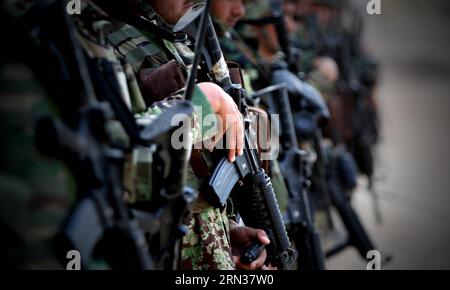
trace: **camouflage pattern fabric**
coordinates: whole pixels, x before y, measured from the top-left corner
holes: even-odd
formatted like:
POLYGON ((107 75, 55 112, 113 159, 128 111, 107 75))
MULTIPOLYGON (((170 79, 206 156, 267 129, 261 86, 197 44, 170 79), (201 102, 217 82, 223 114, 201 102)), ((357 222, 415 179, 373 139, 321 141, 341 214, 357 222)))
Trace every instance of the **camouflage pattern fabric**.
MULTIPOLYGON (((106 36, 109 42, 115 49, 116 53, 125 59, 131 66, 136 75, 143 69, 157 68, 173 59, 175 59, 180 67, 186 71, 187 67, 184 62, 182 57, 178 50, 182 48, 186 51, 186 47, 179 44, 175 45, 163 39, 160 39, 147 32, 142 32, 129 25, 115 22, 113 28, 106 36)), ((211 138, 216 133, 215 128, 208 126, 199 126, 203 123, 196 118, 198 114, 194 116, 193 130, 194 138, 194 143, 211 138)), ((213 113, 211 106, 201 91, 196 87, 192 100, 194 106, 201 110, 201 115, 206 116, 213 113)), ((159 102, 152 105, 148 112, 141 112, 136 116, 139 118, 159 112, 172 103, 176 99, 180 99, 182 92, 176 92, 175 94, 162 102, 159 102)))
POLYGON ((3 38, 9 40, 4 45, 0 59, 0 221, 0 268, 7 269, 61 269, 65 268, 57 259, 52 246, 53 239, 75 201, 76 188, 73 176, 63 162, 41 155, 34 143, 36 135, 35 126, 37 121, 43 117, 57 118, 58 114, 46 91, 24 59, 30 48, 24 44, 26 36, 17 34, 11 27, 11 21, 17 21, 34 5, 36 1, 16 0, 3 1, 0 10, 1 31, 3 38))
MULTIPOLYGON (((226 215, 217 209, 207 203, 200 192, 200 197, 195 206, 195 209, 190 221, 188 234, 183 238, 182 251, 182 268, 195 270, 208 268, 209 269, 234 269, 234 264, 231 257, 230 244, 228 238, 228 220, 226 215)), ((182 68, 187 68, 176 46, 169 42, 149 33, 140 31, 128 25, 116 24, 115 30, 110 32, 107 36, 108 40, 115 48, 117 53, 125 58, 131 65, 136 74, 142 69, 151 68, 156 68, 168 62, 174 58, 182 68)), ((201 108, 203 116, 213 112, 205 96, 197 89, 193 99, 194 106, 197 106, 201 108)), ((199 188, 200 179, 195 178, 191 170, 189 175, 188 184, 195 188, 199 188)), ((200 123, 200 119, 194 122, 194 129, 200 123)), ((202 132, 215 132, 205 128, 202 128, 202 132)), ((202 139, 207 139, 209 136, 202 135, 202 139)), ((150 12, 150 16, 154 17, 154 12, 150 12)))
POLYGON ((138 73, 141 69, 148 68, 153 68, 158 67, 167 62, 168 56, 168 52, 162 40, 160 41, 154 38, 150 38, 137 29, 129 25, 115 22, 114 25, 113 31, 108 34, 107 38, 110 43, 115 49, 117 54, 128 60, 126 61, 131 64, 134 71, 138 73))
POLYGON ((46 96, 45 92, 36 80, 29 67, 19 62, 3 64, 0 69, 0 135, 2 141, 0 145, 0 230, 2 234, 2 262, 4 267, 12 268, 37 269, 60 269, 64 267, 56 259, 51 243, 60 226, 66 217, 75 200, 75 185, 73 177, 67 167, 60 161, 46 157, 40 154, 34 144, 35 131, 34 127, 37 120, 44 116, 57 116, 46 96))
MULTIPOLYGON (((2 237, 0 242, 2 250, 0 267, 32 269, 62 269, 66 268, 57 259, 54 250, 54 238, 76 202, 77 189, 75 181, 70 169, 62 161, 42 155, 35 146, 36 134, 35 130, 36 122, 44 117, 59 118, 57 109, 31 69, 23 60, 31 48, 23 43, 26 36, 17 34, 13 30, 2 33, 11 45, 6 46, 6 52, 2 54, 0 70, 0 135, 2 140, 0 148, 0 230, 2 237)), ((8 18, 20 19, 26 9, 33 6, 24 5, 33 1, 12 0, 1 9, 2 15, 7 11, 8 18)), ((108 269, 106 263, 99 261, 89 261, 87 269, 108 269)), ((83 30, 87 24, 80 19, 76 19, 78 30, 83 30)), ((87 41, 81 44, 86 48, 87 41)), ((114 53, 106 57, 115 57, 114 53)), ((94 26, 100 23, 89 23, 94 26)))
POLYGON ((246 18, 251 19, 258 19, 264 17, 272 15, 272 11, 269 0, 252 0, 254 1, 249 1, 245 3, 246 13, 246 18))
POLYGON ((229 238, 229 229, 228 218, 225 212, 222 212, 218 209, 209 209, 197 214, 194 214, 189 224, 189 230, 183 241, 184 245, 182 251, 182 255, 180 268, 183 270, 233 270, 236 268, 231 259, 231 250, 229 238))
POLYGON ((259 57, 258 53, 248 46, 234 29, 231 29, 216 19, 215 22, 220 44, 226 60, 237 63, 241 67, 243 75, 245 89, 251 94, 256 89, 260 89, 266 85, 262 84, 270 80, 271 73, 267 65, 261 62, 262 57, 259 57), (264 81, 260 80, 264 78, 264 81))
POLYGON ((240 39, 237 33, 233 29, 226 27, 228 26, 217 19, 214 19, 215 28, 217 33, 222 51, 224 55, 228 61, 232 61, 238 63, 243 70, 254 69, 254 64, 257 60, 253 51, 249 49, 246 45, 242 40, 239 42, 240 39), (239 45, 242 44, 242 46, 239 45))

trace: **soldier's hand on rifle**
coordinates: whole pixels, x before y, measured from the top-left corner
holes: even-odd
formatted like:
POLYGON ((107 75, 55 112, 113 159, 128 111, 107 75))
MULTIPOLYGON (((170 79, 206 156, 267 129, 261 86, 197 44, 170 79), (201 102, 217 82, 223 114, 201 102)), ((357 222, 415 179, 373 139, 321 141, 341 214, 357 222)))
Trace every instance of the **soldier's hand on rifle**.
POLYGON ((204 83, 199 83, 198 85, 207 97, 211 105, 213 110, 217 115, 219 119, 220 130, 211 143, 207 145, 207 149, 211 150, 225 133, 228 133, 227 138, 227 149, 229 149, 228 157, 231 162, 235 162, 235 155, 243 155, 244 131, 244 127, 241 114, 234 100, 219 86, 213 83, 206 82, 204 83))
POLYGON ((259 257, 250 264, 243 264, 240 260, 244 252, 250 244, 256 240, 260 242, 265 245, 271 243, 266 234, 263 230, 254 229, 249 227, 237 226, 230 230, 230 234, 232 251, 233 259, 238 269, 249 270, 253 270, 260 269, 264 270, 266 269, 271 269, 263 264, 267 257, 267 253, 265 249, 261 252, 259 257))

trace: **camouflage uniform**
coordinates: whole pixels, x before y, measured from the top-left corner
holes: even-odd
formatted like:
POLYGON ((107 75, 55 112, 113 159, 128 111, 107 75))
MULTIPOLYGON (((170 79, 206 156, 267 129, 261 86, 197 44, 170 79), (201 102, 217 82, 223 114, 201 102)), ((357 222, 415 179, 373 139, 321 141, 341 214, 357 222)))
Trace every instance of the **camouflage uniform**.
MULTIPOLYGON (((315 69, 313 63, 316 58, 323 56, 330 57, 336 62, 339 49, 335 47, 336 40, 331 42, 333 48, 331 53, 326 49, 327 43, 326 38, 334 39, 343 32, 342 25, 334 20, 330 23, 325 25, 325 27, 319 27, 314 15, 308 15, 304 24, 293 36, 299 39, 303 46, 300 46, 305 55, 301 60, 305 65, 305 71, 307 74, 307 80, 320 91, 326 101, 330 111, 331 117, 324 131, 324 136, 331 139, 336 143, 341 143, 352 138, 351 119, 351 113, 348 109, 352 107, 345 99, 345 97, 338 95, 338 82, 327 80, 323 74, 317 69, 315 69)), ((337 0, 314 0, 313 4, 329 9, 339 9, 343 7, 345 1, 337 0)), ((342 79, 342 73, 340 70, 341 77, 342 79)))
MULTIPOLYGON (((77 195, 76 181, 70 169, 62 161, 42 155, 35 146, 36 133, 35 129, 36 121, 44 117, 58 118, 59 113, 56 106, 23 57, 29 53, 29 43, 23 43, 27 37, 18 33, 5 31, 3 34, 13 45, 6 46, 6 52, 2 54, 0 70, 0 135, 2 139, 0 147, 0 225, 2 252, 2 267, 41 269, 62 269, 66 267, 60 263, 55 255, 53 241, 61 226, 76 203, 77 195)), ((88 22, 84 16, 87 6, 83 0, 82 17, 73 16, 80 36, 78 39, 89 56, 96 57, 98 53, 112 62, 119 63, 113 51, 104 46, 100 31, 109 23, 103 20, 88 22), (98 34, 92 35, 95 30, 98 34)), ((14 0, 4 7, 6 11, 0 11, 16 21, 29 9, 33 7, 30 1, 22 0, 14 0)), ((113 138, 124 142, 128 141, 119 123, 111 121, 109 130, 113 138)), ((151 123, 164 109, 166 104, 158 104, 146 111, 146 123, 151 123)), ((134 87, 132 77, 128 84, 134 108, 144 107, 139 99, 138 88, 134 87)), ((109 269, 108 265, 102 261, 89 261, 88 269, 109 269)), ((1 27, 9 27, 3 23, 1 27)))
POLYGON ((44 116, 56 116, 51 103, 46 96, 45 92, 36 80, 29 67, 21 63, 10 63, 2 65, 0 74, 1 142, 0 150, 1 154, 0 183, 0 222, 3 227, 2 242, 13 241, 6 249, 7 254, 19 254, 7 257, 5 261, 20 262, 9 266, 16 267, 43 269, 58 268, 62 267, 56 260, 53 252, 50 243, 66 216, 75 199, 74 182, 68 168, 60 161, 45 157, 39 153, 34 145, 34 125, 36 120, 44 116))
POLYGON ((223 24, 216 20, 216 29, 221 47, 225 57, 229 61, 237 63, 242 69, 244 80, 244 84, 248 92, 252 93, 254 88, 256 89, 260 89, 266 85, 264 82, 261 82, 261 78, 266 79, 270 77, 270 71, 264 64, 260 63, 261 59, 256 52, 247 45, 235 30, 227 28, 225 24, 223 24))
MULTIPOLYGON (((194 212, 190 220, 187 234, 183 239, 181 263, 180 268, 185 269, 193 269, 197 270, 204 269, 212 270, 217 269, 223 270, 236 269, 231 257, 231 248, 229 238, 229 224, 226 212, 215 208, 205 201, 204 197, 200 194, 198 201, 194 206, 194 212)), ((140 31, 132 26, 120 23, 115 23, 115 28, 107 36, 108 40, 115 48, 117 53, 126 59, 132 66, 135 73, 139 74, 140 69, 157 68, 173 59, 177 61, 180 67, 187 69, 185 62, 192 54, 186 47, 179 44, 175 45, 168 41, 144 31, 140 31)), ((209 103, 201 91, 197 90, 193 100, 194 106, 200 106, 204 117, 212 112, 209 103)), ((147 7, 149 18, 156 21, 160 25, 166 25, 151 8, 147 7)), ((191 170, 188 183, 195 188, 199 188, 200 180, 194 177, 191 170)), ((209 139, 207 135, 199 135, 197 139, 209 139)), ((202 130, 203 133, 211 130, 202 130)))
MULTIPOLYGON (((51 244, 53 239, 74 203, 76 190, 73 176, 63 162, 42 155, 36 147, 34 142, 36 121, 43 117, 57 117, 58 113, 44 88, 38 80, 30 67, 24 59, 25 54, 30 52, 29 47, 24 44, 25 35, 2 29, 2 36, 9 41, 1 54, 0 71, 0 146, 0 207, 1 257, 1 267, 7 268, 38 269, 62 269, 63 265, 58 262, 51 244)), ((24 12, 14 9, 6 11, 12 12, 15 17, 24 12)), ((4 10, 2 10, 2 27, 12 27, 4 23, 4 10)), ((11 8, 13 4, 2 8, 11 8)))

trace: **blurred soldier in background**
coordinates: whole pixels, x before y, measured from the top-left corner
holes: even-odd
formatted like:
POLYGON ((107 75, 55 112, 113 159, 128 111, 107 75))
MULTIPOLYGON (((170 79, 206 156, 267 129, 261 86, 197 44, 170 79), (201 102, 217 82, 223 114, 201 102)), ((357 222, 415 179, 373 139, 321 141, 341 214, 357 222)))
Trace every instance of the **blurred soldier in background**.
MULTIPOLYGON (((292 94, 290 99, 298 138, 305 149, 312 150, 318 159, 313 165, 312 186, 311 190, 316 209, 328 211, 331 205, 329 195, 332 194, 334 203, 348 224, 348 229, 352 237, 352 243, 361 245, 361 241, 366 241, 365 246, 359 248, 362 254, 373 246, 360 224, 349 203, 345 200, 335 198, 340 196, 345 197, 347 193, 352 191, 356 185, 356 176, 354 161, 345 148, 346 143, 343 135, 352 130, 347 121, 355 116, 346 110, 345 105, 338 94, 338 83, 342 78, 340 71, 340 59, 329 53, 323 53, 322 36, 319 32, 323 29, 333 31, 337 29, 335 24, 337 15, 335 9, 336 1, 284 1, 283 13, 285 30, 280 29, 279 25, 274 18, 274 4, 267 1, 214 1, 212 13, 216 20, 221 42, 228 59, 238 62, 245 70, 252 85, 259 89, 271 85, 276 77, 272 72, 281 71, 288 75, 287 68, 310 83, 322 93, 330 111, 330 118, 325 127, 313 123, 311 116, 319 112, 308 112, 308 106, 303 107, 301 102, 315 98, 289 89, 292 94), (335 147, 324 146, 322 139, 322 130, 332 140, 335 147), (233 29, 244 15, 247 26, 238 28, 245 40, 233 29), (290 35, 288 40, 283 40, 283 33, 290 35), (299 93, 304 97, 299 99, 293 96, 299 93), (289 48, 289 42, 294 46, 289 48), (311 23, 315 25, 312 30, 311 23)), ((283 79, 291 86, 299 81, 295 76, 283 79)), ((328 212, 327 225, 332 227, 331 217, 328 212)))
POLYGON ((363 29, 363 25, 361 17, 358 13, 347 1, 327 0, 297 0, 297 14, 295 18, 299 20, 301 29, 297 30, 299 36, 309 40, 307 45, 299 45, 302 49, 315 52, 316 56, 323 56, 331 58, 335 61, 339 70, 339 76, 334 95, 329 102, 331 112, 334 117, 327 134, 337 143, 342 143, 348 146, 354 157, 362 174, 367 175, 371 181, 374 169, 374 149, 379 137, 379 124, 377 108, 374 90, 377 80, 377 62, 366 53, 361 44, 361 36, 363 29))

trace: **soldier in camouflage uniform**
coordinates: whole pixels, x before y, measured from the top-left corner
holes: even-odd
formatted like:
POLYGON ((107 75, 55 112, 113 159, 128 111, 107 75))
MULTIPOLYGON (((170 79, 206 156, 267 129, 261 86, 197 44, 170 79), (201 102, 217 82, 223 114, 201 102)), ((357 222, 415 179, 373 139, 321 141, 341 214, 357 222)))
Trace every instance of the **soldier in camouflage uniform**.
MULTIPOLYGON (((266 251, 254 262, 250 265, 241 265, 236 251, 250 239, 258 239, 265 244, 269 242, 264 231, 237 226, 234 222, 229 220, 226 212, 212 207, 201 194, 194 208, 194 212, 190 220, 188 233, 183 239, 181 263, 180 268, 185 269, 235 269, 236 265, 241 268, 252 269, 261 267, 265 259, 266 251)), ((187 64, 194 54, 182 43, 173 43, 161 37, 117 21, 107 36, 108 40, 115 48, 117 53, 122 56, 131 64, 137 76, 141 76, 140 82, 145 98, 147 89, 152 90, 157 83, 149 86, 145 82, 145 74, 148 70, 160 68, 174 60, 179 68, 186 74, 188 68, 187 64)), ((201 108, 203 115, 214 113, 223 118, 227 114, 240 115, 235 104, 230 97, 217 86, 211 83, 199 83, 195 92, 193 103, 201 108)), ((150 20, 170 31, 170 24, 174 24, 193 3, 189 1, 170 0, 172 1, 139 1, 150 20)), ((190 184, 195 188, 199 188, 202 177, 195 177, 191 171, 190 184)), ((229 155, 230 161, 234 161, 234 156, 243 146, 238 144, 237 150, 230 150, 229 155)), ((206 135, 200 137, 197 141, 206 140, 212 136, 206 135)), ((183 83, 180 88, 172 88, 172 93, 177 94, 176 90, 185 87, 183 83)), ((223 128, 222 132, 214 132, 220 137, 228 128, 223 128)), ((239 122, 240 117, 235 120, 236 127, 243 126, 239 122)), ((151 103, 152 99, 147 97, 146 102, 151 103)), ((207 163, 208 158, 202 155, 207 163)))
MULTIPOLYGON (((303 52, 310 56, 311 69, 307 71, 309 80, 321 90, 328 103, 332 117, 325 134, 339 145, 347 144, 351 149, 354 137, 353 123, 355 114, 352 109, 355 105, 350 94, 342 92, 346 90, 358 89, 355 79, 355 74, 361 74, 361 83, 368 83, 369 90, 373 89, 375 82, 375 63, 360 47, 359 39, 362 27, 361 19, 345 0, 294 0, 297 4, 295 15, 300 15, 303 20, 299 25, 297 32, 293 32, 294 37, 298 39, 307 39, 306 46, 301 41, 299 46, 303 52)), ((369 114, 377 115, 377 108, 373 93, 368 94, 369 114)))
POLYGON ((75 180, 71 172, 62 161, 45 156, 39 152, 34 142, 36 135, 35 122, 43 117, 58 117, 58 112, 47 92, 29 64, 30 42, 26 36, 11 28, 11 21, 18 23, 24 13, 32 7, 32 3, 24 1, 11 1, 1 6, 2 36, 9 40, 1 56, 0 69, 0 135, 2 141, 0 147, 0 200, 1 264, 1 268, 40 269, 62 269, 66 267, 58 261, 51 243, 74 203, 76 196, 75 180))
MULTIPOLYGON (((327 5, 335 5, 335 0, 330 0, 317 1, 311 0, 285 0, 285 17, 286 23, 292 23, 292 25, 286 25, 292 44, 297 48, 301 49, 301 56, 299 60, 303 74, 305 73, 306 80, 320 91, 327 103, 331 116, 330 120, 325 131, 325 135, 332 138, 336 143, 343 139, 339 136, 346 130, 342 115, 344 111, 343 105, 336 92, 338 79, 340 78, 339 68, 335 60, 329 56, 321 55, 319 42, 321 41, 317 30, 311 28, 318 21, 316 13, 317 9, 328 11, 327 5)), ((331 14, 322 13, 321 22, 325 19, 331 20, 331 14)))
MULTIPOLYGON (((63 269, 67 266, 61 263, 55 252, 54 240, 76 203, 77 197, 77 182, 71 169, 62 160, 45 156, 40 152, 35 144, 36 134, 36 123, 43 118, 58 118, 60 113, 49 93, 35 73, 35 63, 30 59, 37 59, 41 56, 29 50, 35 44, 29 35, 25 35, 25 31, 2 29, 10 26, 12 21, 19 24, 25 13, 34 8, 34 3, 29 1, 13 0, 1 7, 2 35, 10 41, 1 57, 0 70, 0 134, 2 138, 0 163, 0 231, 2 235, 1 267, 33 269, 63 269)), ((112 49, 105 46, 101 31, 109 24, 103 19, 94 20, 90 17, 89 2, 82 1, 82 14, 73 16, 80 36, 79 40, 87 53, 92 57, 104 57, 119 64, 112 49)), ((128 87, 133 100, 127 102, 135 108, 143 106, 139 99, 139 87, 132 87, 135 82, 133 71, 128 76, 128 87)), ((147 125, 158 116, 165 107, 161 104, 156 104, 145 112, 145 121, 147 125)), ((119 123, 110 122, 113 137, 127 142, 119 123)), ((110 269, 105 261, 88 261, 87 269, 110 269)), ((132 193, 127 199, 133 199, 132 193)))
POLYGON ((309 1, 303 0, 284 0, 284 13, 287 33, 290 35, 290 40, 294 47, 301 49, 301 53, 299 59, 301 69, 307 76, 308 80, 312 83, 319 89, 326 99, 332 94, 339 75, 338 67, 335 61, 329 57, 320 56, 316 46, 316 36, 313 31, 309 31, 307 26, 308 22, 312 21, 308 6, 311 4, 303 3, 309 1), (300 22, 298 18, 303 19, 300 22))
POLYGON ((5 269, 62 269, 66 267, 58 261, 52 245, 53 240, 70 211, 76 200, 76 183, 73 175, 62 160, 45 156, 40 152, 35 144, 37 121, 44 117, 57 117, 59 113, 48 92, 36 75, 28 57, 32 43, 30 38, 17 29, 10 29, 12 21, 19 24, 24 14, 34 7, 32 2, 16 0, 1 4, 2 36, 9 40, 1 57, 0 68, 0 134, 2 140, 0 154, 0 231, 2 236, 1 247, 1 267, 5 269))

